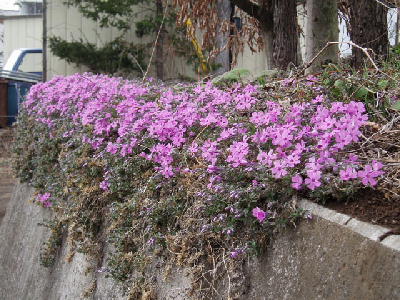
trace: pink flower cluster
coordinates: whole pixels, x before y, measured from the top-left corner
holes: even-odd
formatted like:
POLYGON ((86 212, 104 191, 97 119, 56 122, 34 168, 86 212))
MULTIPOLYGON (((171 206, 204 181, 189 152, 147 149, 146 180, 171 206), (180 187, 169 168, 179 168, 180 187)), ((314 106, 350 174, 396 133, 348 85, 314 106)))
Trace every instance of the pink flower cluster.
MULTIPOLYGON (((315 190, 330 182, 334 177, 341 182, 356 181, 368 186, 374 186, 382 173, 382 165, 376 161, 366 165, 354 156, 345 153, 346 148, 359 141, 361 134, 360 128, 367 120, 364 105, 359 102, 331 102, 324 94, 316 95, 307 101, 289 104, 267 100, 255 85, 242 86, 238 85, 226 90, 219 89, 210 83, 194 86, 156 87, 149 84, 109 77, 104 75, 77 74, 69 77, 58 77, 48 82, 39 84, 32 88, 25 103, 25 109, 37 122, 45 124, 51 132, 56 132, 67 139, 72 135, 79 135, 82 143, 88 144, 95 150, 104 155, 147 160, 153 164, 154 170, 166 178, 203 170, 210 181, 209 188, 213 189, 226 179, 223 175, 227 170, 251 173, 255 180, 262 181, 266 175, 275 180, 289 179, 291 188, 298 190, 303 189, 315 190), (188 164, 189 160, 197 164, 188 164)), ((101 189, 107 190, 110 184, 106 180, 101 183, 101 189)))
POLYGON ((45 208, 47 208, 52 206, 52 202, 49 200, 51 196, 51 194, 49 193, 45 193, 43 194, 38 194, 37 197, 37 201, 41 203, 45 208))

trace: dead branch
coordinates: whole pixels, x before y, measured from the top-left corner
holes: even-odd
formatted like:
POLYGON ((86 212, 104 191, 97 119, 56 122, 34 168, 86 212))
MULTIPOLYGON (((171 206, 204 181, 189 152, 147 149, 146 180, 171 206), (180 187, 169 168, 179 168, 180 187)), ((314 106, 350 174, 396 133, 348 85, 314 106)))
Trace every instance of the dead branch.
POLYGON ((333 45, 347 44, 359 49, 365 54, 368 59, 372 64, 375 70, 378 72, 394 81, 396 80, 388 74, 379 69, 379 68, 374 61, 370 55, 368 51, 371 51, 371 49, 362 47, 352 42, 329 42, 308 62, 307 62, 299 72, 297 72, 296 76, 298 76, 301 74, 314 63, 317 58, 329 47, 333 45))

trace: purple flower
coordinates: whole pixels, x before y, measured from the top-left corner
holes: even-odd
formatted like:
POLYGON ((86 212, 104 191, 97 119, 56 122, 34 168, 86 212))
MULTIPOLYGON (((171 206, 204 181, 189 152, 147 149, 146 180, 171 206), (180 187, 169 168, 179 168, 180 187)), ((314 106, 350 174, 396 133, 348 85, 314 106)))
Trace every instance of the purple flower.
POLYGON ((360 180, 361 180, 363 184, 367 186, 367 185, 374 186, 378 183, 377 182, 376 178, 380 176, 385 173, 380 169, 384 166, 380 163, 375 161, 373 161, 371 165, 366 165, 363 170, 359 171, 358 171, 357 175, 360 180))
POLYGON ((346 181, 357 178, 357 173, 355 169, 351 167, 347 167, 346 169, 342 170, 339 172, 340 178, 341 180, 346 181))
POLYGON ((52 206, 52 202, 49 199, 51 198, 51 194, 47 192, 43 194, 38 194, 37 198, 40 203, 46 208, 50 207, 52 206))
POLYGON ((231 258, 235 258, 234 259, 238 257, 239 253, 238 251, 231 251, 230 256, 231 258))
POLYGON ((230 154, 227 158, 227 162, 230 162, 233 167, 238 167, 242 165, 246 165, 248 162, 246 158, 247 155, 249 151, 249 147, 247 141, 242 141, 244 142, 233 142, 233 143, 229 148, 230 154))
POLYGON ((100 182, 99 186, 102 190, 107 191, 109 190, 110 184, 108 181, 109 180, 104 179, 106 180, 104 180, 101 182, 100 182))
POLYGON ((283 162, 279 161, 275 161, 274 163, 274 167, 271 169, 273 177, 277 179, 284 177, 288 173, 286 169, 286 165, 283 162))
POLYGON ((208 140, 208 141, 205 142, 201 148, 202 152, 202 157, 207 161, 211 162, 212 165, 215 165, 218 157, 219 153, 217 146, 218 145, 217 142, 208 140))
POLYGON ((254 207, 252 211, 252 215, 257 218, 260 223, 263 223, 268 214, 268 213, 257 207, 254 207))
POLYGON ((291 185, 294 189, 298 190, 301 189, 301 185, 303 184, 303 178, 298 174, 296 174, 296 175, 292 177, 292 185, 291 185))
POLYGON ((321 177, 321 173, 320 171, 310 170, 306 172, 308 177, 305 179, 305 183, 309 189, 314 190, 321 185, 321 180, 320 182, 321 177))
POLYGON ((257 157, 257 159, 260 163, 268 166, 272 166, 273 163, 276 158, 277 160, 277 155, 273 153, 273 150, 269 150, 269 152, 268 153, 261 151, 259 153, 257 157))
POLYGON ((324 95, 318 95, 318 96, 313 99, 312 98, 312 103, 313 103, 315 104, 324 102, 325 98, 324 95))

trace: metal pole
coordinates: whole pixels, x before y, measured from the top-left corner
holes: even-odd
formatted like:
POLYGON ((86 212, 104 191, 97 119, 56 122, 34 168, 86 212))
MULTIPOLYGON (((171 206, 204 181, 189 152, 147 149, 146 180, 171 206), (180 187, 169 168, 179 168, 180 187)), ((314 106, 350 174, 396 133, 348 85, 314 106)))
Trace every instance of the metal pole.
POLYGON ((42 59, 43 67, 43 71, 42 69, 43 75, 42 79, 44 82, 47 81, 47 0, 43 0, 43 38, 42 45, 43 51, 42 49, 43 61, 42 59))

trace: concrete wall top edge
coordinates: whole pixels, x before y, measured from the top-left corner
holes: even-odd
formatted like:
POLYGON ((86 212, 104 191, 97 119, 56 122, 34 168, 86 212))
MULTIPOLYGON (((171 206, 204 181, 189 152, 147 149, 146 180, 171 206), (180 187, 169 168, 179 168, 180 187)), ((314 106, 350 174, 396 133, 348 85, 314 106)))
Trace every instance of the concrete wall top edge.
POLYGON ((396 251, 400 252, 400 235, 393 233, 391 229, 361 221, 357 219, 347 215, 340 213, 328 208, 322 206, 318 204, 305 199, 303 199, 298 202, 298 207, 308 211, 313 215, 344 227, 365 237, 371 240, 379 243, 396 251))

